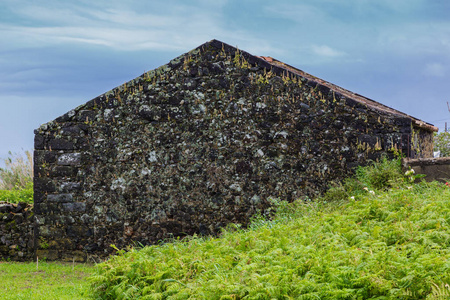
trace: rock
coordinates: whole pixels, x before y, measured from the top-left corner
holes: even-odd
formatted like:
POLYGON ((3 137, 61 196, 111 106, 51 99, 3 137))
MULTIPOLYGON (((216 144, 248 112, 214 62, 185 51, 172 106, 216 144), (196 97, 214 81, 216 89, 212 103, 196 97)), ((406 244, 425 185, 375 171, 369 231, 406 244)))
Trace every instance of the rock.
POLYGON ((15 211, 15 206, 11 204, 5 204, 7 203, 1 204, 0 202, 0 213, 7 213, 13 211, 15 211))

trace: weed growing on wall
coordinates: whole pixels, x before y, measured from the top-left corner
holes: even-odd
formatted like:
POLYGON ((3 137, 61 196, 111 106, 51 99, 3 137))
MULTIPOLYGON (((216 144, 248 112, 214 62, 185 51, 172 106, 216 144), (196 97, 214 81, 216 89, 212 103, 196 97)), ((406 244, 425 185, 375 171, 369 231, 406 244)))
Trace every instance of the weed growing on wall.
POLYGON ((33 203, 33 157, 31 151, 25 151, 24 155, 9 152, 9 156, 5 159, 3 159, 5 166, 4 168, 0 168, 0 201, 4 201, 14 203, 22 202, 33 203))
POLYGON ((98 272, 90 278, 95 295, 103 299, 348 299, 446 299, 450 296, 449 247, 450 231, 446 220, 450 220, 450 188, 438 182, 413 184, 400 173, 393 177, 378 174, 392 174, 396 162, 382 161, 359 171, 356 178, 343 184, 349 197, 340 201, 299 201, 292 203, 278 201, 279 210, 271 221, 258 218, 248 229, 242 229, 238 226, 229 226, 219 238, 201 238, 195 237, 162 245, 122 251, 119 255, 99 265, 98 272), (363 187, 354 190, 354 195, 350 193, 352 187, 363 187), (374 188, 380 183, 380 189, 374 188))

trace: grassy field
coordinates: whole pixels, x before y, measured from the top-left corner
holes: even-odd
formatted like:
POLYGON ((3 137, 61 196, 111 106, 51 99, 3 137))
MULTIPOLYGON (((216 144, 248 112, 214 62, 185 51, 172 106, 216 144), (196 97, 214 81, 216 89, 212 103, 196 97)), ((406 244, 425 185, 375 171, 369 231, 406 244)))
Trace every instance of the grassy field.
POLYGON ((85 278, 94 272, 96 266, 84 264, 66 264, 54 262, 40 262, 37 269, 36 263, 0 262, 0 299, 5 300, 20 299, 27 300, 34 299, 38 300, 47 299, 69 299, 73 300, 80 299, 89 299, 89 284, 85 278))

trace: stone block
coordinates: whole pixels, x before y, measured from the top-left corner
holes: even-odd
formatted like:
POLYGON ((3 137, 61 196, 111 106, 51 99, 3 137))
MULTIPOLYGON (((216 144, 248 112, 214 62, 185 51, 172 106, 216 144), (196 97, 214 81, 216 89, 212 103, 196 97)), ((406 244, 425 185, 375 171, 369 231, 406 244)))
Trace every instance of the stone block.
POLYGON ((40 226, 39 228, 39 232, 40 236, 45 237, 57 238, 63 236, 64 234, 63 230, 61 228, 57 228, 53 226, 49 225, 44 225, 46 226, 40 226))
POLYGON ((72 150, 74 149, 74 145, 73 142, 65 140, 66 139, 53 139, 49 141, 48 146, 50 150, 72 150))
POLYGON ((22 213, 16 213, 13 218, 13 220, 17 223, 15 224, 19 224, 23 222, 24 221, 24 217, 22 213))
POLYGON ((73 202, 73 195, 68 193, 63 193, 65 194, 51 194, 47 196, 47 201, 50 202, 73 202))
POLYGON ((58 157, 57 162, 58 165, 70 166, 79 165, 81 162, 81 153, 65 153, 63 154, 62 154, 58 157))
POLYGON ((58 239, 52 240, 48 242, 48 247, 49 249, 58 250, 69 250, 74 248, 74 244, 70 239, 66 238, 62 238, 58 239))
POLYGON ((41 165, 39 165, 35 163, 33 167, 34 178, 44 177, 48 175, 48 171, 41 165))
POLYGON ((36 216, 35 219, 36 224, 39 225, 44 225, 45 223, 45 217, 43 216, 36 216))
POLYGON ((80 138, 77 138, 77 140, 75 144, 74 145, 75 149, 80 150, 89 150, 90 148, 89 140, 84 137, 80 138))
POLYGON ((91 236, 93 233, 93 231, 89 228, 85 226, 78 226, 74 225, 76 226, 68 226, 67 229, 67 236, 72 237, 79 237, 77 238, 87 237, 91 236))
POLYGON ((36 134, 34 140, 34 148, 39 150, 43 150, 44 149, 45 141, 44 136, 40 135, 41 134, 36 134))
POLYGON ((82 131, 78 125, 74 125, 72 126, 67 126, 62 129, 62 134, 66 136, 79 136, 79 135, 82 131))
POLYGON ((62 204, 63 208, 63 210, 70 212, 84 212, 86 209, 86 204, 81 202, 77 202, 73 203, 64 203, 62 204))
POLYGON ((81 184, 77 182, 62 182, 59 189, 62 192, 66 192, 79 191, 81 188, 81 184))
POLYGON ((70 177, 72 178, 76 176, 77 172, 77 168, 76 168, 72 166, 56 166, 48 172, 48 176, 51 177, 70 177))
POLYGON ((77 119, 79 122, 83 122, 88 123, 94 121, 94 120, 96 116, 96 112, 92 110, 81 110, 78 114, 77 119))
POLYGON ((13 204, 7 203, 3 203, 5 204, 0 204, 0 213, 8 213, 15 210, 15 206, 13 204))
POLYGON ((43 191, 47 193, 50 193, 55 192, 55 187, 53 182, 50 178, 44 177, 35 177, 34 180, 34 190, 40 192, 38 191, 43 191))

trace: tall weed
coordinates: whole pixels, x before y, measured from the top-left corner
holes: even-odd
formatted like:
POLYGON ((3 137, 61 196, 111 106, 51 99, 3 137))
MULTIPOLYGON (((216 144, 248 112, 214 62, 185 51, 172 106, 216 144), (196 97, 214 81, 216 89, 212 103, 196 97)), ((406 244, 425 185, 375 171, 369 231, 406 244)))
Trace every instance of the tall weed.
POLYGON ((10 151, 8 157, 3 160, 5 164, 5 168, 0 168, 0 190, 9 190, 26 188, 32 182, 33 176, 33 154, 29 151, 25 151, 25 158, 24 156, 10 151))

